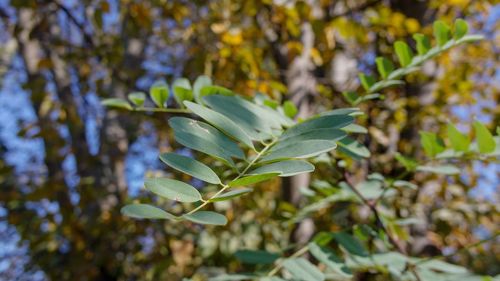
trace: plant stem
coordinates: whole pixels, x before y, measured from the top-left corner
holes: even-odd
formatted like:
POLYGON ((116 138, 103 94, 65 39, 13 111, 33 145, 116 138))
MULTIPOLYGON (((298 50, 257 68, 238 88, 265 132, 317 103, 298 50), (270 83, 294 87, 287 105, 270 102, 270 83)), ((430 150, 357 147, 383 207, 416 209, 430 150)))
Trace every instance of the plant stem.
MULTIPOLYGON (((278 139, 274 139, 274 140, 265 146, 254 158, 245 168, 245 169, 236 176, 232 181, 236 180, 240 178, 245 175, 245 174, 260 158, 277 140, 278 139)), ((221 189, 213 195, 208 199, 203 201, 203 203, 186 214, 192 214, 201 209, 211 202, 212 199, 216 197, 229 188, 229 185, 225 184, 222 184, 223 188, 221 189)))

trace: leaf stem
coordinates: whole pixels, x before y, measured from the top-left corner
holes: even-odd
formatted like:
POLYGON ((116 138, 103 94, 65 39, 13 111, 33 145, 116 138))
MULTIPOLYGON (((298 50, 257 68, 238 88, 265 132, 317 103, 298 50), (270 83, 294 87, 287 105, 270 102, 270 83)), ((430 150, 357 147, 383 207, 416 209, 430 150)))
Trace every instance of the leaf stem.
MULTIPOLYGON (((278 139, 274 139, 261 150, 249 164, 245 167, 243 171, 238 174, 232 181, 236 180, 245 175, 245 174, 260 158, 277 140, 278 139)), ((203 203, 194 209, 187 213, 188 215, 192 214, 201 209, 211 202, 212 199, 216 197, 229 188, 229 185, 225 184, 222 184, 223 188, 221 189, 213 195, 208 199, 206 200, 202 200, 203 203)))
MULTIPOLYGON (((283 267, 284 261, 285 260, 281 259, 280 260, 278 263, 267 275, 269 277, 276 275, 280 270, 283 267)), ((309 251, 309 246, 307 245, 298 250, 289 257, 287 258, 295 258, 300 256, 304 254, 308 251, 309 251)))

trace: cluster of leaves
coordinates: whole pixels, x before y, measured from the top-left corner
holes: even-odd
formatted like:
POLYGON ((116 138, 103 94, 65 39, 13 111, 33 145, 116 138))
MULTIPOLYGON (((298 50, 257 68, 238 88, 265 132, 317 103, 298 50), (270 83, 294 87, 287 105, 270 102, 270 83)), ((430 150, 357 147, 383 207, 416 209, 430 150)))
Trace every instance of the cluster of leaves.
MULTIPOLYGON (((233 199, 252 191, 249 186, 277 177, 287 177, 314 171, 314 167, 308 159, 315 157, 339 147, 340 151, 355 159, 371 156, 366 147, 349 137, 346 133, 366 133, 366 129, 354 123, 354 117, 363 113, 357 108, 348 108, 326 111, 298 123, 292 120, 297 111, 293 104, 286 102, 281 106, 259 95, 252 99, 242 98, 226 88, 212 85, 209 78, 202 76, 197 79, 192 88, 188 79, 182 78, 174 81, 172 89, 176 101, 180 107, 179 112, 192 113, 204 121, 183 117, 173 117, 169 121, 177 142, 186 147, 205 154, 222 164, 221 172, 217 173, 205 163, 184 155, 173 153, 161 154, 160 159, 170 167, 212 185, 221 186, 217 192, 203 196, 192 184, 168 178, 152 178, 145 181, 145 188, 161 197, 185 203, 195 203, 196 207, 181 215, 175 215, 157 207, 146 204, 133 204, 123 207, 122 213, 135 218, 164 219, 175 221, 185 220, 201 224, 224 225, 228 222, 224 215, 211 211, 201 210, 211 203, 233 199)), ((284 276, 291 276, 298 280, 320 280, 352 277, 353 271, 369 269, 387 273, 404 280, 434 280, 452 278, 475 278, 464 268, 433 259, 421 259, 407 256, 403 251, 394 252, 386 249, 397 248, 397 244, 386 229, 386 222, 380 218, 375 204, 385 196, 391 196, 391 188, 409 187, 415 189, 414 183, 401 180, 386 180, 381 174, 371 174, 367 180, 356 185, 348 182, 340 182, 337 187, 320 185, 321 196, 319 201, 303 209, 292 220, 300 220, 309 214, 337 201, 354 201, 369 205, 376 215, 380 229, 376 230, 364 225, 353 227, 352 231, 321 232, 308 244, 287 258, 280 258, 280 254, 258 251, 243 250, 236 253, 236 257, 244 263, 269 265, 276 264, 271 270, 249 274, 226 275, 217 277, 212 280, 285 280, 276 276, 282 269, 286 269, 284 276), (367 242, 370 238, 382 241, 385 251, 371 254, 360 240, 367 242), (309 252, 327 270, 323 270, 301 256, 309 252), (328 247, 336 244, 336 249, 328 247)), ((396 69, 390 60, 379 56, 376 61, 381 80, 377 82, 372 76, 361 74, 360 81, 367 94, 361 96, 353 92, 344 93, 345 98, 353 105, 381 96, 378 91, 388 87, 402 84, 401 77, 415 71, 423 62, 452 47, 462 43, 478 40, 480 36, 466 35, 468 27, 463 20, 456 20, 453 31, 445 24, 439 21, 434 24, 436 46, 431 48, 429 39, 421 34, 414 35, 418 55, 414 56, 412 50, 406 43, 399 41, 394 46, 401 68, 396 69)), ((489 156, 497 155, 498 142, 480 122, 474 122, 477 144, 473 144, 453 126, 449 124, 449 136, 453 155, 468 155, 476 152, 489 156)), ((106 105, 131 110, 176 112, 175 108, 166 108, 170 92, 167 83, 161 82, 151 86, 150 97, 157 107, 144 107, 146 96, 143 92, 128 95, 133 107, 126 100, 114 99, 103 101, 106 105)), ((440 138, 430 132, 422 132, 422 145, 429 156, 439 158, 449 156, 440 138)), ((397 159, 410 171, 427 171, 448 174, 456 173, 455 169, 447 166, 433 167, 418 164, 411 159, 398 155, 397 159)), ((398 223, 390 223, 390 228, 397 229, 398 223)))
POLYGON ((397 56, 400 66, 401 67, 396 69, 394 63, 389 59, 385 57, 377 57, 375 61, 380 78, 378 82, 374 76, 360 73, 359 78, 362 86, 366 93, 362 95, 352 91, 344 92, 343 94, 345 98, 350 104, 355 105, 364 101, 382 97, 379 91, 385 88, 394 86, 403 85, 405 81, 399 80, 404 76, 418 70, 423 63, 433 58, 443 52, 453 47, 464 43, 476 41, 482 39, 482 35, 473 35, 467 34, 468 30, 468 25, 463 19, 457 19, 452 30, 447 24, 442 21, 436 21, 433 26, 435 43, 434 47, 431 46, 431 40, 426 35, 418 33, 413 35, 416 47, 416 55, 405 41, 396 41, 394 44, 394 51, 397 56))

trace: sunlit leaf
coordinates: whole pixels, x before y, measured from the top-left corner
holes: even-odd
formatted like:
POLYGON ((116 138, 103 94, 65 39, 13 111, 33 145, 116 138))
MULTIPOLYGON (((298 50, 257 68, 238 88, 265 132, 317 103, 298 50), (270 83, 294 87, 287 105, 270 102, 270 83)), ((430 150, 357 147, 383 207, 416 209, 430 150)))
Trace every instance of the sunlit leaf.
POLYGON ((422 131, 418 133, 420 133, 421 143, 422 147, 423 147, 425 152, 428 156, 433 157, 442 152, 446 149, 443 142, 441 138, 440 138, 434 133, 422 131))
POLYGON ((413 37, 416 42, 416 48, 419 55, 423 55, 427 53, 430 49, 431 47, 429 38, 425 35, 418 33, 416 34, 414 34, 413 37))
POLYGON ((477 121, 476 120, 473 124, 474 129, 478 147, 480 153, 489 153, 494 151, 496 146, 495 140, 494 140, 492 135, 485 125, 477 121))
POLYGON ((255 184, 275 177, 280 174, 278 173, 265 173, 267 174, 262 174, 246 176, 232 181, 227 184, 231 187, 243 186, 255 184))
POLYGON ((410 48, 405 42, 401 41, 396 41, 394 45, 395 51, 400 63, 403 67, 407 66, 412 62, 413 54, 410 48))
POLYGON ((173 153, 165 153, 160 155, 160 159, 165 163, 171 167, 194 177, 209 183, 217 184, 221 183, 219 178, 216 173, 212 171, 209 167, 204 164, 189 157, 173 153))
POLYGON ((144 184, 147 189, 152 192, 162 197, 181 202, 196 202, 201 200, 201 195, 196 188, 186 183, 179 181, 167 178, 149 178, 151 179, 146 179, 144 184))
POLYGON ((159 107, 163 108, 168 100, 169 94, 168 84, 166 82, 162 81, 157 81, 151 86, 149 94, 154 103, 159 107))
POLYGON ((212 85, 212 81, 208 76, 202 75, 198 77, 197 78, 194 83, 193 88, 193 94, 196 101, 196 102, 201 104, 202 102, 201 89, 206 86, 212 85))
POLYGON ((183 106, 183 101, 186 100, 190 101, 193 100, 193 93, 189 80, 185 78, 178 78, 173 82, 172 87, 174 97, 178 105, 183 106))
POLYGON ((166 219, 173 220, 177 217, 159 208, 146 204, 131 204, 125 206, 121 209, 121 213, 126 216, 142 219, 166 219))
POLYGON ((146 94, 142 92, 133 92, 128 95, 128 99, 135 105, 140 107, 141 106, 144 104, 146 98, 146 94))
POLYGON ((454 150, 459 151, 465 152, 469 150, 470 141, 467 136, 463 135, 460 131, 459 132, 453 124, 449 123, 447 126, 448 137, 454 150))
POLYGON ((291 118, 292 118, 297 114, 298 110, 294 103, 290 101, 285 101, 283 104, 283 108, 285 115, 291 118))
POLYGON ((110 99, 105 99, 101 101, 101 104, 108 107, 111 107, 124 109, 131 110, 133 109, 131 105, 125 100, 117 98, 108 98, 110 99))
POLYGON ((384 57, 377 57, 376 60, 377 69, 379 73, 384 79, 388 78, 389 74, 394 70, 394 66, 391 61, 387 59, 384 57))
POLYGON ((376 81, 375 80, 372 76, 363 74, 364 73, 360 73, 359 76, 359 77, 361 84, 366 91, 368 91, 376 81))
POLYGON ((466 21, 462 19, 458 19, 455 21, 454 28, 454 38, 456 39, 460 39, 466 35, 468 31, 468 25, 466 21))
POLYGON ((442 47, 443 46, 449 41, 450 37, 450 30, 449 26, 442 21, 439 20, 434 22, 433 26, 434 32, 434 36, 437 42, 438 46, 442 47))

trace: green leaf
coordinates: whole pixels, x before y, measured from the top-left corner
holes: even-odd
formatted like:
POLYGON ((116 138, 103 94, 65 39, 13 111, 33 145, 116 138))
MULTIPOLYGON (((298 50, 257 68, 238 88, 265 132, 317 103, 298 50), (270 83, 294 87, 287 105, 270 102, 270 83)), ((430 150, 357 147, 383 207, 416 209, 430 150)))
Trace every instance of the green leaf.
POLYGON ((399 60, 400 64, 404 67, 408 66, 412 62, 413 54, 410 48, 405 42, 401 41, 396 41, 394 45, 395 50, 399 60))
POLYGON ((219 143, 215 143, 210 140, 203 137, 197 134, 188 133, 183 131, 175 132, 175 140, 181 144, 187 147, 201 152, 216 158, 223 162, 225 164, 231 167, 235 167, 235 164, 230 155, 228 155, 229 151, 221 147, 219 143))
POLYGON ((280 174, 276 173, 265 173, 267 174, 252 175, 244 177, 231 181, 228 185, 231 187, 243 186, 250 185, 264 181, 275 177, 280 174))
POLYGON ((496 147, 496 144, 494 139, 492 135, 485 125, 477 121, 476 120, 473 124, 474 129, 477 142, 479 151, 481 153, 489 153, 494 151, 496 147))
POLYGON ((416 42, 416 47, 418 54, 422 56, 423 55, 427 53, 430 49, 431 47, 429 38, 423 34, 417 33, 418 34, 414 34, 413 37, 416 42))
MULTIPOLYGON (((326 128, 327 129, 314 129, 292 137, 284 139, 284 140, 277 143, 272 149, 275 150, 295 143, 300 141, 315 140, 323 140, 335 142, 347 136, 347 135, 343 130, 326 128)), ((347 128, 349 126, 343 128, 347 128)))
POLYGON ((325 280, 324 274, 312 264, 304 258, 287 258, 283 263, 283 267, 289 271, 291 275, 295 278, 299 280, 306 281, 321 281, 325 280))
MULTIPOLYGON (((208 281, 243 281, 252 280, 259 276, 257 276, 252 274, 225 274, 215 277, 209 278, 208 281)), ((192 279, 186 280, 188 279, 183 279, 183 281, 191 281, 192 279)))
POLYGON ((418 267, 423 268, 435 270, 442 272, 458 274, 464 274, 468 272, 466 268, 452 264, 442 261, 436 259, 432 259, 418 264, 418 267))
POLYGON ((365 127, 352 123, 354 124, 350 124, 341 129, 343 130, 343 131, 351 133, 357 133, 364 134, 368 133, 368 131, 365 127))
POLYGON ((415 169, 418 171, 435 173, 437 174, 452 175, 459 174, 460 172, 460 168, 459 170, 456 166, 450 165, 441 165, 439 166, 419 166, 415 169))
POLYGON ((281 141, 285 139, 297 136, 313 130, 322 129, 337 129, 342 128, 354 122, 354 117, 347 115, 324 115, 319 117, 309 119, 290 128, 284 132, 280 138, 281 141))
POLYGON ((172 88, 175 100, 179 106, 183 107, 183 101, 186 100, 190 101, 193 100, 193 93, 189 80, 185 78, 177 78, 173 83, 172 88))
POLYGON ((404 85, 404 81, 398 80, 385 80, 375 83, 369 90, 369 92, 373 93, 374 92, 387 88, 395 86, 404 85))
POLYGON ((197 212, 190 214, 184 214, 182 217, 186 219, 195 223, 210 225, 226 225, 227 223, 227 219, 225 216, 215 212, 211 211, 197 211, 197 212))
POLYGON ((366 91, 368 91, 371 87, 376 82, 374 78, 372 76, 363 74, 364 73, 360 73, 359 76, 359 77, 361 84, 366 91))
POLYGON ((201 195, 196 188, 190 185, 183 182, 167 178, 149 178, 151 179, 146 179, 144 184, 147 189, 152 192, 162 197, 181 202, 196 202, 202 199, 201 195))
POLYGON ((232 120, 225 116, 221 114, 206 107, 187 101, 183 103, 195 114, 206 120, 214 126, 223 131, 223 132, 241 142, 247 146, 255 150, 252 141, 248 135, 236 124, 232 120))
POLYGON ((202 102, 201 89, 207 86, 212 85, 212 81, 208 76, 202 75, 198 77, 197 78, 194 83, 193 88, 193 94, 195 99, 197 103, 202 104, 202 102))
POLYGON ((121 213, 126 216, 142 219, 166 219, 173 220, 177 217, 159 208, 146 204, 131 204, 125 206, 121 208, 121 213))
POLYGON ((353 277, 351 272, 337 255, 332 251, 327 248, 318 246, 316 243, 313 242, 308 244, 309 250, 312 255, 320 262, 324 264, 337 273, 345 277, 353 277))
POLYGON ((409 171, 414 171, 418 165, 418 161, 417 163, 414 159, 407 157, 404 156, 398 152, 395 156, 396 160, 400 163, 409 171))
POLYGON ((327 152, 336 148, 337 144, 335 142, 322 140, 307 140, 293 143, 284 147, 272 151, 267 155, 262 158, 262 161, 272 161, 281 159, 292 158, 308 158, 316 156, 322 153, 327 152))
POLYGON ((368 253, 361 243, 355 238, 351 235, 345 232, 335 232, 337 233, 333 233, 334 239, 346 250, 350 253, 354 255, 362 256, 366 256, 369 254, 368 253))
POLYGON ((283 105, 283 108, 285 115, 291 118, 292 118, 297 114, 298 110, 294 103, 290 101, 285 101, 283 105))
POLYGON ((329 244, 333 239, 334 238, 333 233, 329 232, 321 231, 314 236, 312 240, 314 243, 320 246, 325 246, 329 244))
POLYGON ((171 167, 194 177, 209 183, 216 184, 222 183, 216 173, 212 171, 209 167, 204 164, 189 157, 173 153, 165 153, 160 155, 160 159, 165 163, 171 167))
POLYGON ((342 139, 338 142, 339 146, 339 151, 340 151, 353 158, 358 160, 362 158, 367 158, 371 156, 370 152, 366 147, 355 140, 349 137, 347 137, 342 139))
POLYGON ((200 104, 204 104, 204 97, 212 95, 220 95, 231 96, 235 95, 235 93, 228 89, 224 87, 213 85, 208 85, 201 88, 200 91, 198 98, 201 102, 197 101, 200 104))
POLYGON ((214 202, 223 201, 229 200, 233 198, 238 197, 245 194, 250 192, 254 190, 250 188, 239 188, 237 189, 231 190, 231 191, 220 194, 217 196, 209 200, 210 202, 214 202))
POLYGON ((462 19, 458 19, 455 21, 454 28, 454 39, 460 39, 466 35, 468 31, 468 25, 466 21, 462 19))
POLYGON ((351 91, 345 91, 342 93, 345 99, 352 105, 353 105, 357 104, 360 98, 357 92, 351 91))
MULTIPOLYGON (((245 159, 245 155, 236 143, 230 139, 224 134, 215 128, 208 124, 203 122, 188 118, 182 117, 174 117, 168 120, 170 126, 174 129, 175 133, 182 132, 198 136, 202 141, 204 143, 210 142, 210 146, 214 146, 221 150, 224 155, 229 155, 236 158, 241 159, 245 159)), ((212 155, 212 154, 203 151, 203 147, 196 148, 189 146, 190 148, 212 155)))
POLYGON ((166 82, 162 81, 157 81, 151 86, 150 91, 149 93, 151 98, 156 105, 161 108, 165 107, 165 103, 167 102, 169 96, 169 92, 168 85, 166 82))
POLYGON ((280 256, 279 254, 273 253, 267 251, 259 250, 239 250, 234 254, 236 259, 237 259, 243 263, 250 264, 271 264, 275 262, 280 256))
POLYGON ((450 30, 449 26, 442 21, 438 20, 439 21, 435 21, 433 25, 434 33, 435 38, 439 47, 443 46, 449 41, 450 37, 450 30))
POLYGON ((460 131, 459 132, 453 124, 450 123, 447 125, 448 137, 454 150, 458 151, 467 152, 469 148, 470 142, 470 141, 467 136, 463 135, 460 131))
POLYGON ((134 105, 139 106, 139 107, 143 105, 146 98, 146 94, 142 92, 133 92, 128 95, 128 98, 134 105))
POLYGON ((270 135, 272 132, 270 124, 272 124, 277 128, 281 127, 279 123, 269 121, 263 114, 259 114, 259 111, 249 102, 235 96, 230 96, 212 95, 204 98, 205 104, 209 106, 214 110, 227 117, 242 128, 248 136, 250 136, 252 139, 261 140, 257 135, 257 131, 264 132, 270 135))
POLYGON ((398 187, 402 187, 409 188, 414 190, 418 189, 418 186, 410 182, 402 180, 397 180, 393 182, 393 186, 398 187))
POLYGON ((256 174, 275 173, 279 173, 279 177, 286 177, 293 176, 299 174, 313 172, 315 168, 313 167, 315 166, 306 161, 302 160, 285 160, 287 161, 276 162, 260 167, 248 173, 251 174, 256 174))
POLYGON ((377 57, 376 60, 377 69, 382 78, 386 79, 389 75, 394 69, 394 66, 391 61, 387 59, 384 57, 377 57))
POLYGON ((425 152, 428 156, 433 157, 442 152, 446 149, 443 142, 441 138, 440 138, 434 133, 422 131, 420 131, 421 143, 422 147, 423 147, 425 152))
POLYGON ((122 109, 133 110, 132 106, 125 100, 117 98, 108 98, 110 99, 105 99, 101 101, 101 104, 108 107, 120 108, 122 109))

